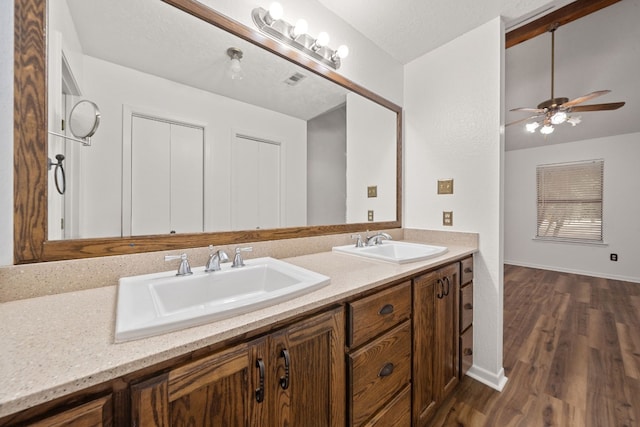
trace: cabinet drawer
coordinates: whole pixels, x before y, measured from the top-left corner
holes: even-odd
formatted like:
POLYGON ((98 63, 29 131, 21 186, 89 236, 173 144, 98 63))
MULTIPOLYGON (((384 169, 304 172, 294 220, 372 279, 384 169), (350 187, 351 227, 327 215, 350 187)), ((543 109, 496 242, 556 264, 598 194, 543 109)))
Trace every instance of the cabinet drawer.
POLYGON ((365 427, 411 427, 411 388, 408 384, 403 391, 402 391, 386 406, 368 422, 365 425, 365 427))
POLYGON ((471 326, 461 335, 460 340, 460 377, 464 376, 473 363, 473 326, 471 326))
POLYGON ((360 426, 374 414, 394 395, 410 382, 411 372, 411 323, 407 321, 349 356, 350 407, 352 426, 360 426))
POLYGON ((460 332, 464 331, 472 324, 473 320, 473 284, 471 283, 461 288, 460 311, 460 332))
POLYGON ((471 282, 473 279, 473 257, 469 257, 461 261, 461 285, 471 282))
POLYGON ((383 332, 395 326, 404 320, 409 318, 411 314, 411 282, 406 282, 387 290, 382 291, 371 296, 356 301, 349 304, 349 332, 347 340, 350 347, 356 347, 361 345, 383 332))

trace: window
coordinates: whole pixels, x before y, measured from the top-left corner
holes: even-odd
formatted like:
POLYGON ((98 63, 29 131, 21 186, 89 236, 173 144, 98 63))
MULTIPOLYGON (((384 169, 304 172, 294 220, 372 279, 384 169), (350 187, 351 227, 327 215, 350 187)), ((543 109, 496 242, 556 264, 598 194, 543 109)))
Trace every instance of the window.
POLYGON ((603 242, 602 228, 603 196, 603 178, 604 160, 592 160, 583 162, 543 165, 537 166, 537 231, 536 238, 545 240, 587 242, 603 242))

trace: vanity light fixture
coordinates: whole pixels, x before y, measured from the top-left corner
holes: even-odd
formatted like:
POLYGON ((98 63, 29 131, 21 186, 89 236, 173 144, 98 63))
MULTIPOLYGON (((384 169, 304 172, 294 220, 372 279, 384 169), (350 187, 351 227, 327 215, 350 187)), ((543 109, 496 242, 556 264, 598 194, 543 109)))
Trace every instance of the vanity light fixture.
POLYGON ((244 77, 244 73, 241 67, 240 60, 243 56, 243 51, 235 47, 231 47, 227 49, 227 54, 230 58, 230 63, 227 72, 228 76, 233 80, 240 80, 244 77))
POLYGON ((283 8, 279 3, 275 2, 270 5, 268 10, 260 7, 253 9, 252 14, 253 21, 259 30, 278 41, 288 46, 295 48, 310 57, 334 69, 338 69, 341 65, 341 61, 349 55, 349 48, 345 45, 341 45, 335 50, 329 47, 328 48, 329 36, 326 32, 320 32, 316 38, 307 34, 308 26, 307 20, 299 19, 294 26, 282 19, 283 13, 283 8))

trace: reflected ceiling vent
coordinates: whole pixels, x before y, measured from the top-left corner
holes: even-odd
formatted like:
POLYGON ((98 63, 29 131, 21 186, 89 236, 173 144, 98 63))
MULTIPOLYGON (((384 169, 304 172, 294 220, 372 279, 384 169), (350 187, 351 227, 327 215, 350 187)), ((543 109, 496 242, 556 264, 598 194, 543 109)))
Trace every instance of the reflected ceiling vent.
POLYGON ((296 72, 284 81, 287 85, 294 86, 296 85, 301 81, 308 77, 300 73, 296 72))

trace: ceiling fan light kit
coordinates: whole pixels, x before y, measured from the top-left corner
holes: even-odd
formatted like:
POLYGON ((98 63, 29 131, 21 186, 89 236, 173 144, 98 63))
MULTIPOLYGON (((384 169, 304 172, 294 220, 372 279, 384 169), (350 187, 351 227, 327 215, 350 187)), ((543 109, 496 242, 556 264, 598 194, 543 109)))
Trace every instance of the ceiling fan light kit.
POLYGON ((559 25, 557 22, 548 27, 551 34, 551 98, 538 104, 537 108, 517 108, 509 110, 534 113, 532 116, 512 122, 506 126, 526 122, 525 129, 531 133, 535 133, 538 128, 541 134, 548 135, 554 131, 554 127, 564 123, 568 123, 575 126, 581 122, 581 117, 571 114, 578 112, 584 112, 614 110, 622 107, 626 102, 618 102, 601 104, 583 105, 577 105, 607 93, 611 90, 604 90, 596 91, 580 97, 570 100, 566 97, 554 97, 555 39, 555 32, 559 25))

